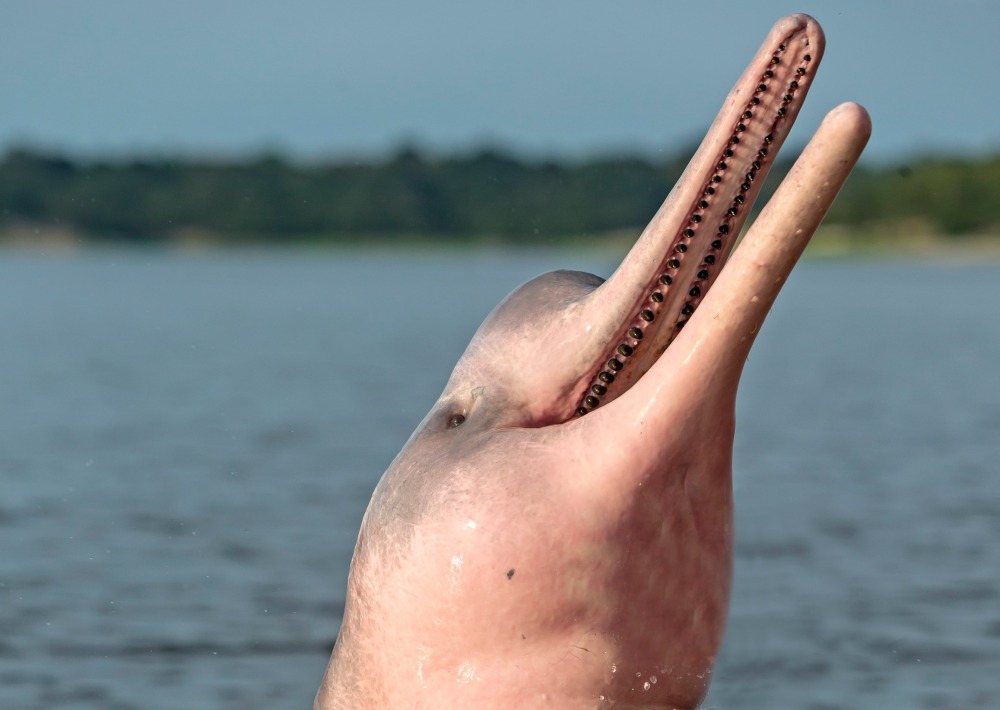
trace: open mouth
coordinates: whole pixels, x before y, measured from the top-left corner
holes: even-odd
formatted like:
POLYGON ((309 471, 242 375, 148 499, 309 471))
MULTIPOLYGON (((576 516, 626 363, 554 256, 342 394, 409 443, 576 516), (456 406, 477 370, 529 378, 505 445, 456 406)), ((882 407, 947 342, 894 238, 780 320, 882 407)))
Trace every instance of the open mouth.
POLYGON ((825 39, 818 24, 806 15, 795 15, 779 21, 731 93, 717 119, 669 197, 616 273, 593 294, 596 298, 601 291, 617 302, 615 310, 623 317, 596 365, 579 387, 575 414, 584 415, 619 396, 646 372, 688 322, 722 269, 742 228, 764 180, 801 107, 823 53, 825 39))

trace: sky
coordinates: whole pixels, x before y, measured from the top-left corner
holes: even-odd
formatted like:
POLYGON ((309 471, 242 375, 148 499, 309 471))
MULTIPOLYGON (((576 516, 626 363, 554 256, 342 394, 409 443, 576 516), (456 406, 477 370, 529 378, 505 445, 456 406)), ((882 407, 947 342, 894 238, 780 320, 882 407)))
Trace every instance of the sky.
POLYGON ((409 142, 438 154, 468 150, 484 144, 507 147, 525 155, 583 157, 622 149, 648 155, 672 154, 699 141, 726 94, 776 19, 791 12, 804 11, 820 19, 828 38, 825 58, 790 143, 802 145, 827 110, 847 99, 864 104, 874 117, 869 160, 900 162, 915 153, 957 152, 973 156, 1000 151, 1000 3, 995 0, 823 0, 610 1, 574 0, 423 0, 419 3, 325 0, 4 0, 0 12, 0 151, 24 145, 81 156, 186 154, 236 157, 278 150, 304 160, 378 156, 409 142))

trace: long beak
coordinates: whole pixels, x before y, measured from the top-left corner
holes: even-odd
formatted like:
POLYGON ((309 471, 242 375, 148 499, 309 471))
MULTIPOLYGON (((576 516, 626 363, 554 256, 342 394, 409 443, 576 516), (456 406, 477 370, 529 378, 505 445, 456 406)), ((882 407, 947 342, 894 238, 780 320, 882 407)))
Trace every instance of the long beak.
POLYGON ((588 320, 601 345, 587 379, 580 384, 574 409, 579 416, 604 407, 636 384, 657 361, 699 309, 720 272, 779 149, 788 134, 809 89, 825 48, 825 38, 817 22, 807 15, 793 15, 779 20, 729 95, 707 135, 679 181, 614 275, 588 298, 588 320))
POLYGON ((871 134, 871 122, 866 110, 857 104, 845 103, 829 113, 783 183, 754 224, 690 322, 666 352, 635 385, 614 402, 587 417, 584 422, 615 427, 617 440, 626 446, 630 437, 647 440, 676 435, 677 421, 710 431, 710 423, 734 409, 737 386, 745 360, 766 316, 787 277, 857 161, 871 134))

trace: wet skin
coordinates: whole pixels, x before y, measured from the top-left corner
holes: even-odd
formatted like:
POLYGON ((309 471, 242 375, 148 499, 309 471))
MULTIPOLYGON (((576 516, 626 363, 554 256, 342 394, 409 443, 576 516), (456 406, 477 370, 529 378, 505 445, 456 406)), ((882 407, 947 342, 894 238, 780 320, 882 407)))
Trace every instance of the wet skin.
POLYGON ((685 173, 615 274, 607 280, 571 271, 544 275, 517 289, 483 322, 439 399, 383 476, 365 515, 351 568, 343 626, 316 701, 317 708, 687 708, 696 706, 706 690, 726 619, 732 560, 731 460, 737 387, 748 351, 781 286, 856 161, 871 133, 868 115, 853 103, 832 110, 731 259, 723 266, 756 194, 807 93, 824 50, 823 32, 813 19, 798 14, 779 21, 732 92, 685 173))

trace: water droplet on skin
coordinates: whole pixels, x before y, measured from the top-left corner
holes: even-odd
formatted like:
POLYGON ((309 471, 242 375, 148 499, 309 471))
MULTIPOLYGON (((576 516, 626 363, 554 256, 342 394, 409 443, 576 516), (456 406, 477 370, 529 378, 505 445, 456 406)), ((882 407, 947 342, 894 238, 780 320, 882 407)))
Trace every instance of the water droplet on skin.
POLYGON ((643 685, 643 690, 645 691, 649 691, 651 687, 651 683, 649 681, 645 681, 643 685))
POLYGON ((449 592, 453 595, 458 592, 460 586, 463 561, 463 554, 457 554, 452 557, 450 568, 449 592))
POLYGON ((459 665, 458 672, 457 681, 461 683, 466 684, 473 680, 480 680, 475 676, 476 666, 470 663, 463 663, 459 665))

